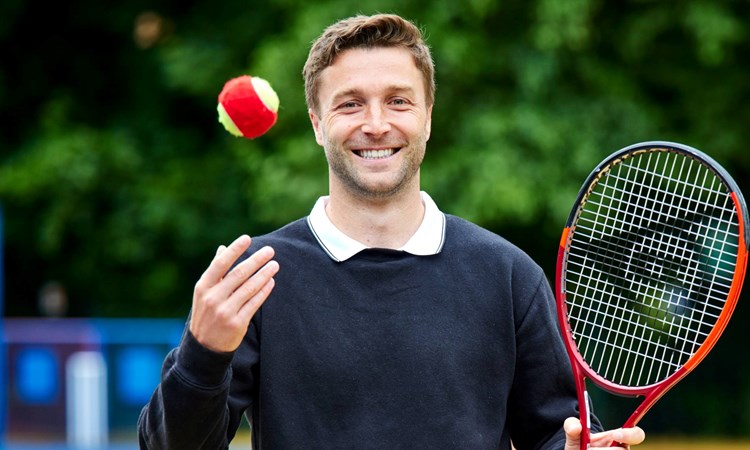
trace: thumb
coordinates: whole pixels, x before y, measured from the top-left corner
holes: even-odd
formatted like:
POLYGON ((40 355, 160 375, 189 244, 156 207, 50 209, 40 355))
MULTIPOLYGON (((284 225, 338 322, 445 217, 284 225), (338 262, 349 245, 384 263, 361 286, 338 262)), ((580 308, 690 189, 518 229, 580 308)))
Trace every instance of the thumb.
POLYGON ((579 419, 574 417, 568 417, 565 421, 563 426, 566 436, 565 450, 580 450, 580 438, 582 430, 582 426, 579 419))

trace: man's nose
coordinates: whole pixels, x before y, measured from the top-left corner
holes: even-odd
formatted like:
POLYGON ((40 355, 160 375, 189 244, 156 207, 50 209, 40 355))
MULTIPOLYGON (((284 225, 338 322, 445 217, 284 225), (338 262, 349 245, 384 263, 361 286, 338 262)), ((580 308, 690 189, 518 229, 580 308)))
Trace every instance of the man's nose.
POLYGON ((386 110, 380 105, 372 105, 367 108, 363 125, 361 130, 365 133, 375 135, 381 135, 390 131, 391 125, 386 110))

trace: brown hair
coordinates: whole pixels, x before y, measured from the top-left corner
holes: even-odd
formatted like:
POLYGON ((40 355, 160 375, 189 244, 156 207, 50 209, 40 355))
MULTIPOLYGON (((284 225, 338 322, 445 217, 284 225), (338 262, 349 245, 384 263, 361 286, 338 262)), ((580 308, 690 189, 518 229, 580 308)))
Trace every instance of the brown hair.
POLYGON ((323 70, 332 64, 338 55, 345 50, 356 48, 397 47, 404 47, 412 53, 416 67, 423 73, 427 106, 433 105, 435 93, 434 66, 429 48, 424 41, 420 29, 413 23, 397 15, 389 14, 378 14, 370 16, 360 15, 341 20, 328 27, 313 43, 303 70, 307 107, 318 113, 318 101, 319 79, 323 70))

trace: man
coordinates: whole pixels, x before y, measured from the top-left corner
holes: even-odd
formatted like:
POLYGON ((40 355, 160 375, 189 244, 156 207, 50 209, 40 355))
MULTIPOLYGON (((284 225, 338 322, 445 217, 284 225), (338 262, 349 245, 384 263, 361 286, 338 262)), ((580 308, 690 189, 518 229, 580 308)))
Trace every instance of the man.
MULTIPOLYGON (((430 135, 435 86, 432 59, 417 27, 395 15, 357 16, 334 24, 313 44, 304 72, 309 113, 317 142, 324 148, 329 165, 329 195, 318 200, 309 216, 255 240, 243 235, 226 248, 222 246, 195 288, 191 314, 182 342, 165 360, 161 383, 139 418, 140 446, 145 449, 227 449, 245 412, 252 426, 254 448, 413 448, 508 449, 512 443, 521 449, 577 449, 581 426, 576 417, 576 397, 570 369, 554 317, 552 293, 541 269, 522 252, 498 236, 454 216, 443 214, 426 193, 420 191, 420 167, 430 135)), ((633 445, 643 441, 643 432, 637 428, 600 433, 592 439, 598 447, 616 441, 633 445)))

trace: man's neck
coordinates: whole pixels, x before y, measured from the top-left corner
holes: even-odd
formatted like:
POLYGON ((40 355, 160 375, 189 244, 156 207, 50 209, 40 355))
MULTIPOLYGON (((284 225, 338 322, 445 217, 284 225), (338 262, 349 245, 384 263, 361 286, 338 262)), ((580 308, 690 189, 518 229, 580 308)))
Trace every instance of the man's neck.
POLYGON ((418 229, 423 219, 425 209, 419 189, 413 189, 384 200, 380 199, 366 199, 352 196, 344 192, 336 192, 332 191, 326 209, 326 213, 333 224, 346 235, 369 247, 397 249, 405 245, 418 229))

